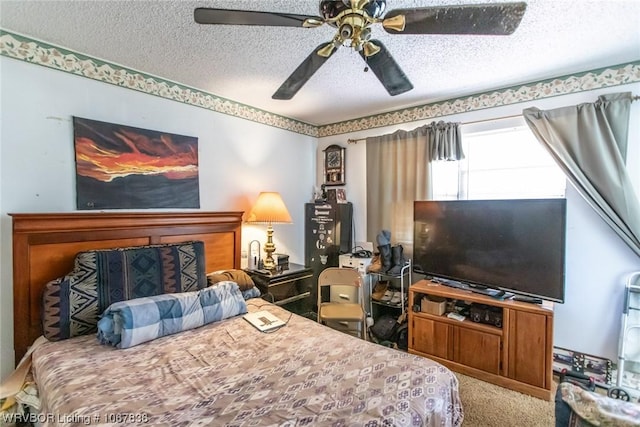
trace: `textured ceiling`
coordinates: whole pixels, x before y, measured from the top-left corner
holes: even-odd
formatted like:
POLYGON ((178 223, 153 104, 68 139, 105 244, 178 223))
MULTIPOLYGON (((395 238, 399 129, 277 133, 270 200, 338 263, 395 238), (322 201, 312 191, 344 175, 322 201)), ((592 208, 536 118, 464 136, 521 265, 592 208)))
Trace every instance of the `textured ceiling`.
MULTIPOLYGON (((318 16, 318 0, 305 0, 97 1, 2 1, 0 5, 0 24, 2 28, 130 68, 184 84, 248 105, 313 124, 322 125, 398 109, 634 61, 640 60, 640 0, 530 0, 519 28, 511 36, 389 35, 376 25, 372 36, 383 42, 414 85, 413 91, 390 97, 372 72, 365 72, 362 60, 358 54, 345 47, 340 48, 290 101, 271 100, 271 95, 316 46, 332 39, 335 29, 327 25, 313 29, 302 28, 198 25, 193 20, 193 10, 197 7, 207 7, 284 12, 318 16)), ((398 8, 484 3, 476 0, 387 0, 387 11, 398 8)))

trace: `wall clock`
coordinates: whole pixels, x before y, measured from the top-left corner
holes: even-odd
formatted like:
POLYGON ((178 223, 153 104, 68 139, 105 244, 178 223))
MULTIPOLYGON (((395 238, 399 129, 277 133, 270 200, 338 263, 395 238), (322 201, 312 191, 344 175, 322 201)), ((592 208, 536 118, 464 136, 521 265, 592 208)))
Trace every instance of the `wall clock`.
POLYGON ((324 184, 328 186, 341 185, 345 185, 345 148, 335 144, 327 147, 324 151, 324 184))

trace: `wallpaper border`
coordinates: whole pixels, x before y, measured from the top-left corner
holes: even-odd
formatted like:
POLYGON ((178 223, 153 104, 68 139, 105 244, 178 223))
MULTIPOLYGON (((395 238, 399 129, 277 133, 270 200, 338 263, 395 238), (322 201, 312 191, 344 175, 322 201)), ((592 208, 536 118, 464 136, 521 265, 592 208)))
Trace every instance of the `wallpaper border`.
POLYGON ((548 98, 580 92, 640 82, 640 61, 633 62, 545 80, 467 96, 429 104, 421 105, 332 124, 319 127, 318 137, 323 137, 429 119, 434 119, 439 117, 503 106, 539 99, 548 98))
POLYGON ((317 126, 279 115, 215 95, 192 87, 101 60, 5 30, 0 28, 0 55, 55 69, 110 84, 263 124, 312 137, 326 137, 370 129, 436 118, 449 115, 474 111, 574 93, 640 82, 640 60, 632 62, 510 87, 443 101, 415 106, 331 124, 317 126))
POLYGON ((318 131, 317 126, 282 116, 209 93, 201 90, 92 57, 21 35, 0 29, 0 55, 51 68, 106 83, 217 112, 305 135, 317 137, 318 131))

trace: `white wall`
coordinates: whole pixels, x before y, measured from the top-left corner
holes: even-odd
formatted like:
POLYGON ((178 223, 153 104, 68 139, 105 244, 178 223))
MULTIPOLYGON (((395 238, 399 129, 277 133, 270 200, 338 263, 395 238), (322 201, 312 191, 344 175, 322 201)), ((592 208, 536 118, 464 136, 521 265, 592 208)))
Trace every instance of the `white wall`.
MULTIPOLYGON (((617 362, 625 279, 630 272, 640 270, 640 260, 587 204, 579 194, 568 183, 566 196, 567 204, 566 303, 555 305, 554 345, 602 357, 607 357, 617 362)), ((399 129, 412 130, 433 120, 422 121, 341 135, 321 138, 318 143, 317 160, 317 182, 322 182, 322 150, 332 143, 346 147, 346 189, 347 199, 354 203, 354 214, 356 241, 366 240, 366 145, 364 141, 348 144, 346 139, 355 139, 391 133, 399 129)), ((595 101, 600 94, 630 91, 636 95, 640 94, 640 84, 629 85, 545 99, 536 101, 438 118, 434 120, 455 121, 463 123, 478 122, 475 127, 487 126, 485 120, 521 115, 523 109, 534 106, 543 110, 595 101)), ((640 192, 640 101, 632 104, 627 164, 637 192, 640 192)))
MULTIPOLYGON (((74 116, 199 137, 200 209, 210 211, 239 210, 248 211, 260 191, 279 191, 292 215, 293 225, 275 225, 274 239, 278 252, 289 253, 291 262, 304 264, 304 203, 310 201, 315 178, 315 155, 317 139, 152 96, 0 56, 1 123, 0 144, 0 238, 2 250, 0 254, 0 377, 4 378, 13 369, 13 316, 11 219, 8 212, 66 212, 76 210, 75 195, 75 166, 71 117, 74 116)), ((266 240, 266 228, 258 226, 243 226, 243 250, 251 239, 266 240)))

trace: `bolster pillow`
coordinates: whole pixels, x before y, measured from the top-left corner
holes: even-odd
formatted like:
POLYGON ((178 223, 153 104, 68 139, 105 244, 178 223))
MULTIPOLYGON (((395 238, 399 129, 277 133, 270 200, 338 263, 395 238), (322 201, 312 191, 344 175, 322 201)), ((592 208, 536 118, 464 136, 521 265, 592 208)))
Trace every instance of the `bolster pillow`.
POLYGON ((246 304, 237 284, 232 282, 226 282, 199 291, 173 294, 166 294, 118 302, 111 305, 105 311, 98 322, 98 338, 101 343, 124 349, 165 336, 196 328, 212 322, 218 321, 247 312, 246 304))

